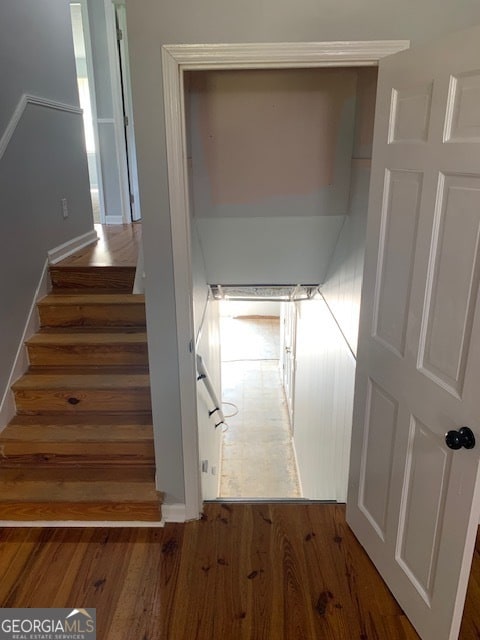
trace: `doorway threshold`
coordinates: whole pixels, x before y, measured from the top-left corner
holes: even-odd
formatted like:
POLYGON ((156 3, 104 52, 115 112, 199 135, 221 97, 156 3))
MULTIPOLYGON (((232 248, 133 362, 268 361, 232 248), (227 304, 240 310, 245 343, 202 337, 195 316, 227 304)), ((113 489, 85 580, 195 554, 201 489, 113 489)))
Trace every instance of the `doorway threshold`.
POLYGON ((302 498, 276 498, 240 497, 236 498, 228 497, 223 498, 219 497, 212 500, 205 500, 203 504, 226 503, 235 503, 248 504, 265 503, 270 504, 270 503, 293 504, 299 503, 304 505, 307 504, 343 504, 333 500, 326 500, 302 498))

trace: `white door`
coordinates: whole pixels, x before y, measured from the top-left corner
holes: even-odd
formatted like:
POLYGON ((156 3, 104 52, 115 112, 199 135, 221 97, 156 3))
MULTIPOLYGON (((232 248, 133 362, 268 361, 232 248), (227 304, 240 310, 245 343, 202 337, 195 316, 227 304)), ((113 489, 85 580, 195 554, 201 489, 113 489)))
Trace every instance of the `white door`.
POLYGON ((480 225, 480 27, 446 37, 442 42, 389 57, 380 63, 372 176, 357 369, 347 520, 423 639, 452 639, 457 637, 480 512, 478 478, 480 442, 472 449, 452 450, 445 445, 445 433, 468 425, 480 441, 480 306, 478 302, 480 271, 479 237, 480 225))

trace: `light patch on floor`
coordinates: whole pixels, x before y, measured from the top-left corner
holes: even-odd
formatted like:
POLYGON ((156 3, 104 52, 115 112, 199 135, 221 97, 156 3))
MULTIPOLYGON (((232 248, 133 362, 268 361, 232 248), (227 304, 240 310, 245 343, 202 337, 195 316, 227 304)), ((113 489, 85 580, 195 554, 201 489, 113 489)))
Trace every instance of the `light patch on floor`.
MULTIPOLYGON (((220 497, 239 498, 301 498, 287 410, 279 370, 279 359, 280 347, 278 318, 222 318, 222 384, 224 401, 234 403, 238 408, 238 414, 227 419, 230 428, 223 434, 222 473, 220 487, 220 497)), ((227 404, 223 409, 227 415, 234 412, 227 404)))

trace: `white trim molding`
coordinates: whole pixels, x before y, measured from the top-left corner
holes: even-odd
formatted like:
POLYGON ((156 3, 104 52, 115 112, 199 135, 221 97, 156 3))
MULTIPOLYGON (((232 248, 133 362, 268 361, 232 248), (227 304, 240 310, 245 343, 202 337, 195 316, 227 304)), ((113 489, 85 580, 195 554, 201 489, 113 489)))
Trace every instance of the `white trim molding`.
POLYGON ((30 307, 22 336, 20 340, 15 358, 0 405, 0 430, 1 432, 15 415, 16 409, 14 395, 11 389, 13 383, 27 371, 29 364, 27 350, 25 343, 32 335, 38 331, 40 325, 36 305, 37 301, 46 296, 50 287, 50 282, 48 268, 48 261, 46 260, 30 307))
POLYGON ((97 174, 99 201, 100 222, 104 224, 105 218, 105 197, 104 190, 103 171, 100 153, 100 146, 98 126, 97 103, 96 92, 95 71, 93 61, 92 44, 91 39, 88 0, 77 0, 80 4, 81 10, 83 35, 85 50, 88 83, 90 98, 90 106, 92 119, 95 149, 95 163, 97 174))
POLYGON ((377 66, 380 59, 409 48, 410 40, 396 40, 394 41, 351 41, 276 43, 199 44, 167 44, 162 47, 163 51, 168 53, 182 70, 233 69, 298 68, 337 66, 377 66))
POLYGON ((177 328, 184 474, 185 488, 185 516, 187 520, 197 518, 202 506, 199 464, 199 452, 196 399, 195 353, 190 352, 193 341, 193 312, 189 208, 183 73, 188 70, 253 69, 278 68, 315 68, 341 66, 377 66, 381 58, 408 48, 409 41, 396 41, 295 43, 225 44, 171 44, 162 46, 162 56, 168 172, 177 328))
POLYGON ((172 504, 162 504, 161 511, 162 509, 162 523, 183 523, 187 521, 186 512, 186 505, 182 503, 174 503, 172 504))
POLYGON ((124 223, 124 219, 122 215, 106 215, 105 218, 105 224, 108 225, 117 225, 122 224, 124 223))
POLYGON ((80 107, 29 94, 23 94, 20 99, 0 140, 0 159, 2 158, 15 131, 21 119, 28 104, 29 104, 79 115, 83 115, 83 111, 80 107))
POLYGON ((120 188, 120 197, 122 209, 122 223, 131 223, 130 196, 127 157, 125 142, 124 118, 122 98, 122 85, 120 75, 120 69, 118 57, 116 21, 114 5, 111 0, 104 0, 104 6, 106 22, 106 34, 111 92, 113 111, 113 120, 115 143, 116 161, 116 167, 120 188))
POLYGON ((96 230, 92 230, 82 235, 74 238, 48 251, 48 256, 49 264, 55 264, 76 252, 77 251, 89 245, 94 243, 98 240, 98 236, 96 230))

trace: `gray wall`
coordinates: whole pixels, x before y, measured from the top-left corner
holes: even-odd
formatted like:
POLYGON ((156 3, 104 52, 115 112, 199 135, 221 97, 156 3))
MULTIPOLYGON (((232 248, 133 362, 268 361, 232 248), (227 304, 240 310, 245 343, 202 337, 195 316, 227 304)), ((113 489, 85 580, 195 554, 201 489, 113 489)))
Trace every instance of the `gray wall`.
MULTIPOLYGON (((156 432, 161 433, 162 450, 158 451, 159 461, 175 456, 178 468, 182 466, 179 389, 174 290, 170 228, 161 65, 161 44, 171 43, 297 41, 395 39, 410 39, 413 44, 430 40, 444 33, 480 22, 480 4, 475 0, 432 0, 395 2, 382 0, 365 0, 361 3, 350 0, 246 0, 242 2, 179 0, 172 2, 126 0, 140 186, 144 227, 145 266, 147 273, 147 316, 149 331, 150 366, 154 400, 154 420, 156 432)), ((184 500, 183 478, 177 474, 159 488, 166 490, 168 501, 184 500)))
MULTIPOLYGON (((4 392, 33 298, 49 250, 92 229, 93 223, 89 189, 87 164, 81 115, 64 112, 39 106, 28 105, 0 162, 0 189, 2 208, 0 243, 0 298, 2 302, 0 313, 0 400, 4 392), (61 200, 64 196, 68 201, 69 217, 63 220, 61 200)), ((2 0, 0 11, 0 57, 1 63, 0 136, 2 136, 22 93, 27 93, 77 106, 78 100, 69 7, 65 0, 2 0)))

